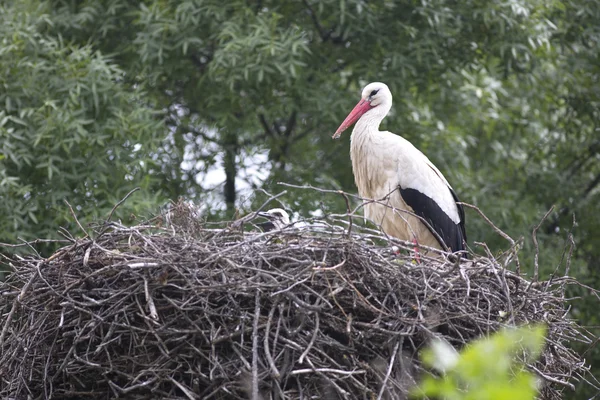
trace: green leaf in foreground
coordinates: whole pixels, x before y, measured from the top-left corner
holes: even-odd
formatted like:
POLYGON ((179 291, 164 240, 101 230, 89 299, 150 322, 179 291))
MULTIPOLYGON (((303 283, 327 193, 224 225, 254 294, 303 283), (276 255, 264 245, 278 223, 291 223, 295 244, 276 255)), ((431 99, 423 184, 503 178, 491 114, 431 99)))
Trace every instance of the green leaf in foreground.
POLYGON ((543 346, 546 329, 543 325, 503 330, 488 338, 478 340, 467 347, 458 355, 448 343, 441 341, 434 342, 422 355, 425 365, 439 371, 441 376, 427 376, 413 392, 414 398, 442 398, 450 400, 533 400, 537 393, 537 377, 525 368, 525 364, 532 362, 540 355, 543 346))

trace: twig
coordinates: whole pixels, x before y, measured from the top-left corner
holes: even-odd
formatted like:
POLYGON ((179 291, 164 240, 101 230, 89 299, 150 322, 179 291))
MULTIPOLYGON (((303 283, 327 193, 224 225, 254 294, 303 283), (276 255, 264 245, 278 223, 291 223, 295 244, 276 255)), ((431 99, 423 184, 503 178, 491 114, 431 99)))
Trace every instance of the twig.
POLYGON ((271 369, 271 376, 276 379, 280 377, 280 373, 272 357, 270 349, 269 341, 271 324, 274 316, 275 311, 277 310, 277 305, 272 303, 265 330, 264 341, 263 345, 264 345, 265 356, 267 357, 268 362, 271 369))
POLYGON ((89 237, 89 235, 88 233, 83 227, 79 221, 72 207, 69 202, 65 199, 62 199, 69 208, 71 214, 79 228, 80 228, 85 235, 85 237, 89 237))
POLYGON ((121 205, 134 193, 139 190, 140 190, 140 187, 136 187, 129 192, 112 208, 106 220, 105 219, 105 224, 108 224, 112 218, 113 215, 117 208, 121 205))
MULTIPOLYGON (((456 203, 475 210, 494 230, 497 233, 511 244, 511 247, 514 247, 516 244, 514 240, 495 225, 477 206, 468 203, 462 202, 458 202, 456 203)), ((517 254, 515 254, 515 259, 517 271, 519 274, 520 270, 520 262, 517 254)))
POLYGON ((352 230, 353 223, 352 219, 350 216, 351 210, 350 203, 348 197, 346 193, 340 190, 339 192, 343 197, 345 201, 346 205, 347 213, 349 215, 348 220, 349 222, 346 236, 350 238, 352 230))
POLYGON ((565 274, 563 275, 567 276, 569 275, 571 262, 573 252, 575 247, 575 243, 573 235, 570 233, 568 237, 568 239, 570 246, 565 266, 565 274))
POLYGON ((6 243, 0 242, 0 247, 15 248, 23 247, 27 247, 42 243, 51 243, 66 244, 71 243, 73 242, 69 240, 53 239, 34 239, 36 240, 25 241, 21 243, 15 244, 6 243))
POLYGON ((196 400, 196 395, 186 387, 184 386, 172 377, 169 377, 169 380, 174 384, 185 394, 188 399, 192 400, 196 400))
MULTIPOLYGON (((573 212, 573 222, 571 227, 567 235, 567 239, 563 247, 563 251, 560 260, 556 266, 553 272, 545 284, 546 291, 555 281, 559 270, 566 257, 564 277, 567 277, 570 269, 571 260, 575 245, 573 237, 573 231, 576 226, 576 222, 575 215, 573 212)), ((565 291, 564 284, 560 286, 562 286, 563 296, 565 291)), ((536 285, 533 282, 529 285, 536 285)))
MULTIPOLYGON (((278 185, 281 185, 287 187, 299 189, 303 189, 312 190, 321 193, 327 193, 336 194, 340 195, 339 190, 329 189, 323 189, 309 185, 297 185, 291 184, 284 182, 277 182, 278 185)), ((359 200, 361 200, 360 196, 352 194, 346 193, 347 196, 355 198, 359 200)))
POLYGON ((257 289, 255 293, 255 305, 253 326, 252 341, 252 383, 251 400, 259 400, 258 373, 258 330, 260 314, 260 291, 257 289))
MULTIPOLYGON (((393 213, 398 214, 406 214, 414 217, 420 220, 434 236, 447 253, 451 251, 438 233, 425 218, 409 210, 405 210, 397 209, 389 205, 389 197, 399 188, 394 188, 387 194, 380 199, 370 199, 361 197, 361 196, 349 194, 345 192, 338 190, 321 189, 310 185, 295 185, 282 182, 278 182, 279 185, 300 189, 304 189, 313 190, 322 193, 330 193, 343 194, 343 195, 347 202, 347 208, 349 208, 349 204, 348 197, 352 197, 362 202, 354 209, 341 216, 346 217, 352 224, 352 218, 356 218, 359 210, 369 204, 376 203, 388 208, 393 213)), ((427 248, 419 244, 419 248, 427 249, 428 252, 432 248, 427 248)), ((439 249, 434 249, 433 252, 439 252, 439 249)), ((351 232, 349 228, 347 232, 351 232)), ((364 218, 361 215, 360 218, 364 218)))
POLYGON ((552 205, 550 209, 546 212, 540 221, 533 230, 532 237, 535 249, 534 262, 534 272, 532 282, 538 282, 539 278, 539 266, 538 262, 539 254, 539 247, 537 239, 537 232, 543 223, 556 206, 552 205))
POLYGON ((17 296, 13 301, 12 306, 8 315, 6 318, 2 331, 0 335, 0 348, 4 344, 4 340, 9 327, 12 322, 13 317, 16 310, 19 302, 21 302, 25 294, 28 290, 34 280, 36 276, 35 273, 24 285, 17 296))
POLYGON ((145 296, 147 304, 150 314, 150 316, 155 323, 158 321, 158 315, 156 307, 153 299, 150 293, 148 285, 148 280, 144 277, 143 276, 144 284, 144 288, 145 296))
POLYGON ((267 192, 263 189, 260 190, 270 196, 260 207, 251 213, 237 220, 232 222, 231 227, 235 229, 241 229, 244 223, 251 221, 256 218, 261 211, 271 202, 288 193, 286 190, 281 192, 276 195, 272 195, 267 192))
POLYGON ((380 391, 379 391, 378 395, 377 400, 381 400, 386 388, 388 380, 395 364, 395 359, 398 352, 399 347, 401 340, 401 339, 396 342, 396 344, 393 350, 385 377, 381 385, 380 391))
POLYGON ((511 245, 515 245, 515 242, 510 236, 505 233, 494 224, 477 206, 469 204, 469 203, 462 202, 458 202, 456 203, 467 207, 473 209, 478 212, 481 217, 501 236, 511 243, 511 245))
POLYGON ((299 358, 298 361, 299 364, 303 364, 304 360, 304 359, 308 354, 313 346, 317 337, 317 335, 319 332, 319 315, 318 313, 314 313, 315 317, 315 325, 311 339, 308 345, 304 351, 299 358))
POLYGON ((527 365, 543 378, 548 381, 559 384, 563 386, 567 386, 568 387, 572 390, 574 391, 575 390, 575 386, 574 385, 570 383, 550 376, 542 372, 536 367, 533 365, 527 365))
POLYGON ((18 305, 18 301, 16 297, 13 301, 12 306, 8 315, 6 318, 2 331, 0 335, 0 346, 4 346, 4 342, 5 336, 8 330, 8 328, 12 322, 13 317, 18 305))
POLYGON ((365 374, 367 372, 364 370, 355 370, 351 371, 341 370, 329 368, 316 368, 312 369, 299 369, 291 371, 289 375, 294 375, 312 373, 318 372, 325 373, 331 373, 335 374, 346 375, 365 374))

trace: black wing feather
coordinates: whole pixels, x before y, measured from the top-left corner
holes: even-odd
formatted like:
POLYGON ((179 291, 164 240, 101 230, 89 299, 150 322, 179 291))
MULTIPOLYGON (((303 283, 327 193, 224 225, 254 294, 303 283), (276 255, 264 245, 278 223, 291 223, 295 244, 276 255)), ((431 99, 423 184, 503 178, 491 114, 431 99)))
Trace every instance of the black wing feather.
POLYGON ((264 232, 269 232, 275 229, 275 227, 274 223, 270 221, 266 221, 266 222, 257 223, 256 225, 260 227, 264 232))
MULTIPOLYGON (((446 214, 434 200, 416 189, 408 188, 404 189, 400 187, 400 193, 406 204, 412 208, 415 214, 424 219, 430 225, 426 227, 434 233, 434 237, 443 239, 442 247, 447 247, 453 252, 465 250, 466 236, 464 224, 464 210, 462 206, 457 204, 460 220, 459 224, 454 223, 450 217, 446 214)), ((455 201, 459 201, 453 190, 449 188, 455 201)))
POLYGON ((465 213, 462 204, 458 204, 460 203, 460 201, 457 195, 453 189, 449 187, 449 189, 452 195, 454 200, 455 200, 459 215, 460 223, 459 221, 459 226, 461 230, 463 242, 463 245, 465 245, 467 241, 467 237, 465 227, 465 213))

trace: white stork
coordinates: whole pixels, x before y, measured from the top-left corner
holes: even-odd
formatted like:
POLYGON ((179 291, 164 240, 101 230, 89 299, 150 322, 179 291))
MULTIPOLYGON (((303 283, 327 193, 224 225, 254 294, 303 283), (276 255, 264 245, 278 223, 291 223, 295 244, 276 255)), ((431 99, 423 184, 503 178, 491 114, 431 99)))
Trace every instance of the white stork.
POLYGON ((273 230, 279 230, 285 227, 290 224, 290 220, 289 215, 286 211, 280 208, 274 208, 264 212, 258 212, 257 215, 265 218, 269 221, 263 223, 257 224, 263 231, 267 232, 273 230))
POLYGON ((443 175, 423 153, 402 137, 387 131, 379 131, 379 125, 391 109, 392 103, 392 95, 387 85, 379 82, 374 82, 367 85, 362 92, 362 98, 342 123, 333 136, 337 140, 343 131, 356 122, 351 137, 351 148, 350 153, 355 180, 360 196, 367 199, 381 200, 386 205, 373 202, 365 205, 365 216, 373 222, 381 226, 384 232, 390 236, 439 249, 455 252, 465 250, 466 240, 464 211, 455 193, 443 175))

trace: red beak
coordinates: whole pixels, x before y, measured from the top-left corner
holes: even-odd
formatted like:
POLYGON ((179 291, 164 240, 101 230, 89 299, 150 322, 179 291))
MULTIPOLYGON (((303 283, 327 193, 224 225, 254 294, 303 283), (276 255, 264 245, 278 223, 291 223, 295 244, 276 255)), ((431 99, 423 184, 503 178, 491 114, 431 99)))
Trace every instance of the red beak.
POLYGON ((339 138, 342 132, 344 131, 353 124, 364 114, 372 108, 369 102, 365 100, 361 100, 353 109, 348 115, 331 138, 335 139, 339 138))

